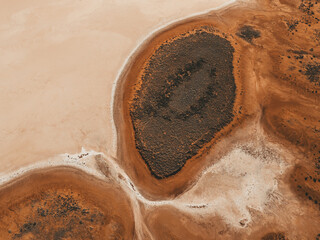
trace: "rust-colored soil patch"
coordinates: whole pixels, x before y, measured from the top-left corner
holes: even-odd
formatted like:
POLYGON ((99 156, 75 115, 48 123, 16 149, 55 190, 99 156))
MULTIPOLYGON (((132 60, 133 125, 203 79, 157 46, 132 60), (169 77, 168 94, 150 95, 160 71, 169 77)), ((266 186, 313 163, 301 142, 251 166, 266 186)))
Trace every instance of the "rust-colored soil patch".
POLYGON ((81 171, 73 169, 63 168, 49 169, 30 173, 4 187, 0 191, 0 239, 51 239, 55 240, 70 239, 132 239, 134 228, 133 217, 129 201, 121 190, 114 186, 109 185, 88 175, 81 171))

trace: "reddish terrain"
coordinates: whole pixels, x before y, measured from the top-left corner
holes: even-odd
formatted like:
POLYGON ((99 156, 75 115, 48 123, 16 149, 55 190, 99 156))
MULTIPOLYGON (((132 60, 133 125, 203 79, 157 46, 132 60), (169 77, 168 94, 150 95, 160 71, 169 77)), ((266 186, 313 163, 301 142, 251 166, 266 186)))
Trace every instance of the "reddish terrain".
POLYGON ((100 180, 79 170, 66 168, 35 170, 2 186, 0 190, 0 233, 1 239, 195 239, 260 239, 264 240, 301 239, 320 239, 320 4, 319 0, 259 0, 235 3, 223 9, 172 24, 146 40, 131 58, 119 79, 115 95, 114 118, 117 130, 117 157, 113 160, 100 158, 96 167, 107 177, 100 180))

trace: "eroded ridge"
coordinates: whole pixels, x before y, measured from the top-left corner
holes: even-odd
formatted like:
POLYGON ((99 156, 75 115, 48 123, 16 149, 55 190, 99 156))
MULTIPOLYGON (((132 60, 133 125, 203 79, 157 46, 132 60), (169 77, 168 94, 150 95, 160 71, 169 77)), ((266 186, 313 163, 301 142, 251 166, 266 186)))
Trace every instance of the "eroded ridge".
POLYGON ((186 33, 162 43, 152 56, 147 61, 141 73, 141 77, 137 79, 139 85, 133 92, 133 97, 130 109, 130 114, 134 130, 136 147, 153 175, 158 178, 165 178, 175 174, 183 167, 187 160, 196 155, 215 135, 233 120, 233 106, 235 99, 236 86, 233 75, 233 47, 227 39, 216 34, 209 28, 204 27, 194 31, 186 33))

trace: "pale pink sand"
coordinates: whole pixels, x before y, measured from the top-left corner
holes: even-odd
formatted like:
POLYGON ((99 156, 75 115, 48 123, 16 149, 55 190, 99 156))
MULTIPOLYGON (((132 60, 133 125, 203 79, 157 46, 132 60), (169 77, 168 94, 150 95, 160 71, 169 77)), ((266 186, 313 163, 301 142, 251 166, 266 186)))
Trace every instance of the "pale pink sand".
POLYGON ((132 0, 128 1, 120 0, 59 0, 55 1, 45 0, 12 0, 1 3, 0 14, 0 166, 0 173, 16 170, 20 167, 32 164, 57 154, 79 152, 81 147, 103 152, 111 157, 115 155, 115 137, 112 116, 112 96, 117 77, 127 59, 143 40, 157 29, 175 20, 215 8, 227 2, 226 0, 132 0))

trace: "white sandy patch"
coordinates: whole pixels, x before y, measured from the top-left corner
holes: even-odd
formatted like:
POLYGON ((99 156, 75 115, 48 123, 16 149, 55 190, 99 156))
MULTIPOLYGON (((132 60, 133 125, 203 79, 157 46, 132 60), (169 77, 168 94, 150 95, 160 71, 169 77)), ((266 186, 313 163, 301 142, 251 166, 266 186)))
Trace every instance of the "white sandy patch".
POLYGON ((245 227, 251 222, 252 218, 249 209, 254 209, 263 212, 268 202, 272 200, 272 195, 277 194, 278 186, 277 178, 283 173, 286 168, 286 164, 280 157, 280 155, 276 154, 269 149, 264 148, 260 146, 250 153, 250 148, 244 147, 239 147, 234 149, 217 163, 204 172, 194 187, 177 199, 178 203, 189 203, 189 211, 196 212, 203 214, 209 214, 216 213, 225 219, 225 221, 235 227, 245 227))

